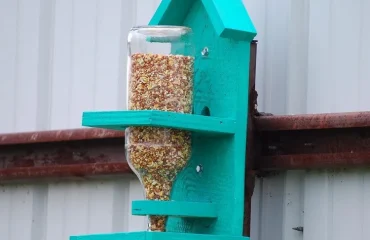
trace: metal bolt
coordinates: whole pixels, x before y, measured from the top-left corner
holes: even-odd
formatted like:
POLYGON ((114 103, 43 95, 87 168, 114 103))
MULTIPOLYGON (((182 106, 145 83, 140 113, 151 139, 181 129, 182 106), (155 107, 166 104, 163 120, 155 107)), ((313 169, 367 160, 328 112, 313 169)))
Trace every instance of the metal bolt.
POLYGON ((199 173, 203 171, 203 166, 201 165, 197 165, 196 169, 197 173, 199 173))
POLYGON ((209 50, 206 46, 202 51, 202 53, 201 51, 202 56, 207 57, 209 54, 209 50))

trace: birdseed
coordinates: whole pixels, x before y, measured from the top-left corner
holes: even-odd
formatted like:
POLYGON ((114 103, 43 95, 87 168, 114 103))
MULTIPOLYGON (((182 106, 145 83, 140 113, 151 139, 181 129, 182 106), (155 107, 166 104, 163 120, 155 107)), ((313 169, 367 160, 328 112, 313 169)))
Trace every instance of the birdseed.
MULTIPOLYGON (((159 110, 190 114, 192 111, 193 89, 193 70, 194 58, 178 55, 140 54, 135 54, 131 56, 131 63, 128 98, 128 110, 159 110)), ((130 164, 135 170, 140 177, 145 190, 146 199, 167 201, 169 200, 173 182, 178 173, 186 166, 191 154, 191 141, 190 132, 181 130, 164 128, 150 127, 131 127, 126 130, 126 142, 127 158, 130 164)), ((149 216, 149 230, 154 231, 165 231, 165 227, 167 219, 167 216, 149 216)))

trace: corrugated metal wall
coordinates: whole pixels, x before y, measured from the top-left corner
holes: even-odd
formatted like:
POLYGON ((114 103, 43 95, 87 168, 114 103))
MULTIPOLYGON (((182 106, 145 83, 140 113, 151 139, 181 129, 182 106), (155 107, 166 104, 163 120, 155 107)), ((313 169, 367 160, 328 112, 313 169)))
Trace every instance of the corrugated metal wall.
POLYGON ((130 201, 136 199, 142 199, 142 194, 139 183, 134 179, 114 179, 102 181, 94 180, 76 182, 68 181, 48 183, 10 184, 0 185, 0 239, 5 240, 68 240, 70 235, 89 234, 109 232, 118 232, 130 230, 140 230, 145 229, 145 219, 142 217, 131 216, 130 201))
MULTIPOLYGON (((259 101, 259 110, 280 114, 317 113, 330 112, 361 111, 370 110, 370 67, 370 49, 365 45, 370 39, 370 17, 367 13, 370 8, 370 0, 296 0, 264 1, 246 1, 251 6, 250 10, 259 30, 258 60, 257 79, 260 96, 259 101)), ((252 218, 252 240, 319 240, 370 239, 370 206, 367 200, 369 197, 370 171, 364 170, 312 171, 293 171, 258 180, 253 197, 252 218), (304 232, 298 232, 291 229, 300 226, 304 227, 304 232)))
MULTIPOLYGON (((81 128, 81 113, 86 110, 104 110, 125 108, 126 41, 128 31, 132 25, 146 23, 159 2, 151 2, 150 7, 147 0, 135 1, 117 0, 0 0, 0 133, 73 128, 81 128)), ((0 239, 9 240, 68 240, 70 235, 106 232, 132 231, 145 229, 145 218, 131 216, 130 204, 133 199, 142 199, 142 191, 137 179, 112 179, 99 181, 10 184, 0 185, 0 239)))
MULTIPOLYGON (((82 110, 125 109, 126 36, 131 25, 147 24, 160 0, 0 0, 0 132, 13 132, 70 128, 80 128, 82 110)), ((279 1, 257 0, 244 0, 258 30, 257 87, 259 94, 259 110, 279 114, 288 114, 370 110, 369 78, 370 50, 365 46, 370 39, 370 18, 366 13, 370 8, 370 0, 283 0, 279 1)), ((370 221, 370 210, 366 200, 369 194, 370 173, 366 171, 291 171, 280 175, 258 180, 253 198, 252 240, 315 240, 370 239, 370 232, 366 227, 370 221), (304 226, 304 234, 291 229, 298 226, 304 226)), ((144 228, 143 218, 129 216, 130 200, 142 197, 137 180, 122 180, 15 185, 2 185, 0 191, 0 239, 13 240, 65 240, 71 234, 112 231, 140 230, 144 228)))
POLYGON ((149 6, 147 0, 136 1, 112 0, 107 1, 97 0, 0 0, 0 59, 1 95, 0 108, 3 114, 0 126, 0 132, 12 132, 81 127, 81 113, 86 110, 103 110, 125 108, 126 38, 131 25, 146 23, 159 1, 150 1, 149 6))

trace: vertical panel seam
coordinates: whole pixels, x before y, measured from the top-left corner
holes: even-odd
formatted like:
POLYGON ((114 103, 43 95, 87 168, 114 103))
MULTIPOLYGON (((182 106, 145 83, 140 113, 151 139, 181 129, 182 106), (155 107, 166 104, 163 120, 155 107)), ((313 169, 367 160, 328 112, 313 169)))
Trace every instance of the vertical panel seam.
POLYGON ((55 0, 45 0, 47 1, 40 0, 39 28, 38 60, 37 73, 38 77, 37 81, 38 85, 37 103, 36 128, 38 130, 46 130, 50 128, 51 124, 51 107, 52 73, 53 51, 53 38, 53 30, 55 26, 55 19, 54 14, 55 4, 55 0))
POLYGON ((121 22, 120 29, 121 32, 120 37, 120 44, 119 49, 120 53, 119 58, 119 65, 117 79, 118 102, 117 104, 118 108, 127 108, 125 99, 122 96, 123 89, 127 88, 128 79, 126 79, 128 75, 127 68, 125 65, 127 60, 127 44, 126 46, 127 39, 126 32, 125 21, 129 21, 131 26, 136 16, 137 6, 136 0, 121 0, 121 17, 120 24, 121 22), (123 14, 125 9, 131 14, 129 15, 123 14))
POLYGON ((95 40, 94 45, 95 43, 94 51, 95 49, 94 60, 94 72, 93 91, 93 109, 96 109, 97 105, 97 73, 98 61, 99 43, 99 39, 98 34, 99 26, 100 11, 99 13, 100 5, 100 0, 96 0, 96 8, 95 27, 95 37, 94 35, 95 40))
POLYGON ((330 177, 330 173, 328 172, 326 172, 326 174, 328 178, 326 185, 326 187, 328 195, 328 201, 327 208, 328 206, 327 213, 327 219, 326 238, 328 240, 332 240, 332 234, 334 219, 334 214, 333 210, 334 206, 334 183, 333 185, 334 180, 334 176, 330 177))
POLYGON ((263 177, 260 182, 260 198, 259 198, 261 205, 260 203, 259 210, 259 218, 258 229, 258 233, 259 239, 257 240, 263 240, 263 236, 264 236, 262 228, 263 220, 263 212, 264 194, 264 190, 265 186, 264 185, 265 180, 263 177))
POLYGON ((357 68, 358 70, 358 87, 357 91, 358 93, 357 100, 357 104, 361 109, 361 99, 362 97, 360 93, 361 93, 359 86, 361 86, 362 78, 362 72, 363 68, 362 63, 362 52, 363 46, 364 46, 362 37, 364 34, 364 11, 365 9, 364 4, 364 0, 361 0, 360 7, 361 5, 360 22, 360 35, 358 39, 359 43, 358 52, 358 61, 359 63, 357 68))
POLYGON ((42 185, 35 185, 32 189, 32 215, 31 232, 31 236, 30 236, 32 240, 41 240, 45 239, 46 231, 46 225, 47 207, 48 186, 42 185))
MULTIPOLYGON (((265 86, 263 87, 264 93, 263 110, 266 111, 267 111, 267 107, 268 103, 271 99, 271 97, 269 94, 268 87, 266 83, 267 82, 266 80, 267 78, 266 71, 263 71, 263 76, 261 79, 263 83, 261 83, 265 86)), ((265 12, 264 20, 264 24, 263 29, 265 33, 265 38, 266 36, 267 29, 268 23, 268 7, 267 0, 264 0, 264 5, 265 9, 264 14, 265 12)), ((266 42, 266 40, 263 45, 264 49, 264 53, 263 60, 264 70, 266 70, 267 64, 268 54, 268 50, 266 42)))
MULTIPOLYGON (((365 178, 366 172, 362 172, 362 177, 361 182, 362 188, 360 188, 361 190, 361 209, 363 209, 363 211, 361 211, 362 215, 361 216, 361 239, 365 239, 364 236, 364 231, 365 215, 364 207, 365 205, 364 201, 365 195, 365 178)), ((363 4, 363 1, 362 2, 363 4)))
POLYGON ((10 131, 15 131, 17 126, 17 120, 16 122, 17 116, 18 99, 17 88, 18 90, 19 75, 18 71, 19 67, 19 48, 20 42, 19 44, 20 26, 20 0, 15 0, 17 1, 16 8, 16 42, 15 53, 15 57, 14 72, 15 70, 14 79, 15 83, 14 84, 15 88, 14 89, 14 108, 15 108, 13 112, 13 129, 10 131))
POLYGON ((51 124, 52 114, 52 104, 53 96, 52 98, 53 88, 54 73, 53 68, 54 64, 54 60, 55 36, 55 31, 54 33, 56 23, 55 22, 55 15, 56 9, 55 11, 56 5, 56 0, 52 0, 51 5, 51 14, 50 35, 50 46, 49 59, 49 63, 48 67, 50 68, 48 76, 49 83, 48 90, 49 91, 48 98, 48 103, 49 101, 48 108, 48 123, 47 125, 48 129, 51 129, 52 123, 51 124))
POLYGON ((309 49, 310 29, 310 22, 311 24, 310 17, 311 9, 310 0, 304 0, 306 9, 308 10, 304 13, 306 14, 305 19, 307 26, 306 30, 307 30, 306 42, 305 44, 306 48, 305 53, 305 62, 306 66, 305 79, 306 77, 305 86, 305 90, 306 88, 305 95, 305 105, 304 113, 308 113, 308 90, 309 84, 308 86, 309 76, 309 57, 310 53, 309 49))
MULTIPOLYGON (((328 41, 329 45, 328 47, 329 51, 328 64, 328 68, 329 78, 332 79, 333 77, 333 71, 332 73, 333 67, 332 59, 333 51, 333 45, 332 43, 333 39, 332 37, 333 33, 332 29, 333 21, 333 0, 329 0, 329 12, 328 37, 328 41)), ((336 102, 332 100, 331 103, 332 107, 331 107, 334 111, 338 111, 336 110, 337 108, 335 103, 336 102)), ((336 84, 332 84, 334 94, 335 96, 337 91, 336 84)), ((336 97, 332 98, 335 99, 335 98, 336 97)))
POLYGON ((71 2, 71 27, 70 32, 71 30, 70 39, 70 65, 70 78, 68 81, 68 87, 69 85, 68 94, 68 122, 67 126, 71 126, 71 106, 73 103, 71 102, 72 96, 73 90, 72 92, 73 87, 74 77, 74 34, 75 26, 74 28, 75 16, 75 10, 74 3, 76 3, 72 0, 70 0, 71 2))

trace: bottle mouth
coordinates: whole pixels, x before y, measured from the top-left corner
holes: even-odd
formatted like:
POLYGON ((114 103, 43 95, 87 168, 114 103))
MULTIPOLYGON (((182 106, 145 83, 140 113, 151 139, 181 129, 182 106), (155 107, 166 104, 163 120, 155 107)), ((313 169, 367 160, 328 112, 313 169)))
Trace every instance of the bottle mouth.
POLYGON ((163 25, 154 25, 152 26, 148 25, 145 25, 141 26, 136 26, 132 28, 131 27, 131 32, 135 32, 149 37, 177 37, 189 34, 192 32, 191 28, 183 26, 163 25))

